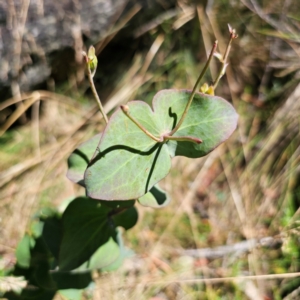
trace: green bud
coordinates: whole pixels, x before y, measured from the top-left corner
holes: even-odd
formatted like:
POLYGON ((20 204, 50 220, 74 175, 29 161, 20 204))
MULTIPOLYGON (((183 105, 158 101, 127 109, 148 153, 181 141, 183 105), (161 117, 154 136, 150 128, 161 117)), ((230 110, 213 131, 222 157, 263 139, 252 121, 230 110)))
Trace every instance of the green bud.
POLYGON ((98 62, 97 57, 95 53, 95 48, 92 46, 91 45, 88 51, 88 68, 90 69, 92 76, 92 78, 95 74, 97 67, 98 62))
POLYGON ((212 85, 209 86, 207 83, 204 83, 200 88, 200 92, 204 94, 213 95, 214 95, 214 89, 212 85))
POLYGON ((209 87, 207 83, 204 83, 200 88, 200 92, 205 94, 207 91, 209 87))

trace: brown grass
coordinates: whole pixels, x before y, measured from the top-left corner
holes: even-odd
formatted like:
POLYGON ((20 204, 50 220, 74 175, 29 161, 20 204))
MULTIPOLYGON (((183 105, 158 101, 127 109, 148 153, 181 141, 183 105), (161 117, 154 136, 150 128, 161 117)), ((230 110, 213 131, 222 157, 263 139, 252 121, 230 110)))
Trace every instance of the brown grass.
MULTIPOLYGON (((92 299, 234 299, 279 299, 281 291, 289 278, 299 277, 299 265, 295 248, 289 248, 289 243, 298 235, 299 203, 299 174, 300 140, 299 131, 300 97, 299 70, 291 69, 284 51, 292 53, 294 59, 299 59, 299 22, 282 16, 280 8, 283 2, 286 15, 295 13, 298 1, 272 1, 260 9, 255 1, 226 1, 227 9, 223 11, 225 4, 215 4, 211 7, 193 6, 180 0, 179 5, 180 12, 166 21, 166 28, 163 34, 159 24, 148 33, 153 41, 147 52, 136 53, 131 68, 120 75, 119 82, 106 101, 105 109, 108 113, 121 104, 146 94, 149 90, 169 87, 184 88, 191 86, 204 59, 189 61, 183 50, 172 54, 169 46, 178 42, 176 35, 184 39, 185 27, 200 20, 200 26, 191 30, 201 31, 203 40, 202 53, 208 52, 215 36, 219 41, 220 48, 223 52, 226 42, 226 24, 229 20, 241 35, 233 47, 226 75, 217 91, 218 95, 231 99, 240 116, 238 129, 228 141, 206 157, 194 160, 178 157, 173 161, 173 170, 162 184, 172 197, 170 206, 157 211, 138 206, 140 217, 137 226, 126 234, 126 244, 136 252, 136 256, 126 261, 121 269, 113 273, 95 274, 96 287, 92 299), (259 240, 266 237, 270 238, 266 244, 257 244, 241 252, 233 251, 215 258, 197 256, 197 249, 212 248, 223 245, 235 245, 242 241, 259 240), (178 66, 167 69, 165 62, 174 60, 178 66), (258 32, 268 26, 272 29, 263 34, 258 32), (187 249, 195 249, 194 255, 187 254, 187 249), (271 36, 275 29, 280 37, 271 36), (287 260, 285 266, 280 265, 281 260, 287 260), (279 61, 283 67, 278 69, 279 61)), ((42 205, 57 205, 67 198, 83 194, 83 190, 72 184, 65 178, 67 157, 77 145, 103 129, 103 123, 95 105, 82 105, 68 97, 44 91, 34 91, 28 94, 8 100, 0 107, 8 106, 17 102, 24 103, 11 116, 3 126, 1 133, 10 138, 0 150, 1 163, 0 176, 1 238, 0 251, 9 256, 13 253, 17 243, 24 233, 32 215, 42 205), (32 123, 4 134, 4 133, 28 108, 32 110, 32 123), (38 113, 40 99, 44 101, 42 117, 38 113)), ((214 76, 218 66, 215 62, 210 70, 214 76)))

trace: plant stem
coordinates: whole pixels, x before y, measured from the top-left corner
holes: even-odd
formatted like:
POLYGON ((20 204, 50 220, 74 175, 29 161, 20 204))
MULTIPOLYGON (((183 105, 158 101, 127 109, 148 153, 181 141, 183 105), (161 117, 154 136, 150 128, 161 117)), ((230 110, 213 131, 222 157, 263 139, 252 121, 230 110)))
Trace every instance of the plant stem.
POLYGON ((196 92, 198 86, 200 82, 208 68, 212 58, 217 46, 218 42, 219 41, 215 41, 212 48, 207 61, 195 84, 191 94, 189 98, 188 102, 182 115, 181 118, 174 129, 169 133, 169 136, 171 136, 174 134, 175 134, 182 124, 187 114, 192 102, 196 92))
POLYGON ((129 114, 129 107, 126 105, 122 105, 120 106, 124 114, 134 123, 148 136, 152 139, 157 142, 163 142, 163 139, 159 138, 158 138, 153 135, 146 129, 134 118, 129 114))
POLYGON ((176 137, 168 135, 165 135, 164 138, 164 140, 168 140, 183 141, 192 142, 198 144, 202 143, 203 141, 200 139, 194 137, 186 136, 176 136, 176 137))
POLYGON ((124 211, 128 210, 128 209, 132 207, 118 207, 120 208, 116 208, 109 212, 108 216, 111 217, 118 214, 123 212, 124 211))
MULTIPOLYGON (((93 77, 96 71, 97 65, 97 58, 95 54, 95 50, 93 46, 90 46, 89 50, 88 55, 84 52, 82 53, 85 60, 88 78, 94 97, 95 98, 98 105, 100 111, 104 119, 106 124, 108 124, 108 118, 105 112, 95 86, 94 84, 93 77), (91 66, 93 66, 93 71, 92 73, 91 66)), ((92 157, 90 160, 90 163, 95 158, 97 154, 100 150, 99 147, 101 139, 100 137, 98 144, 92 157)))
POLYGON ((222 61, 221 59, 222 66, 219 73, 217 77, 213 83, 213 89, 215 90, 219 82, 219 81, 225 73, 227 65, 227 61, 233 39, 235 39, 239 36, 237 36, 234 29, 230 29, 232 28, 229 26, 230 36, 229 42, 228 42, 222 61))
POLYGON ((99 107, 101 113, 104 119, 106 124, 108 123, 108 118, 104 111, 104 110, 99 97, 94 84, 93 77, 91 71, 91 70, 88 64, 87 65, 87 70, 89 82, 94 96, 96 100, 99 107))

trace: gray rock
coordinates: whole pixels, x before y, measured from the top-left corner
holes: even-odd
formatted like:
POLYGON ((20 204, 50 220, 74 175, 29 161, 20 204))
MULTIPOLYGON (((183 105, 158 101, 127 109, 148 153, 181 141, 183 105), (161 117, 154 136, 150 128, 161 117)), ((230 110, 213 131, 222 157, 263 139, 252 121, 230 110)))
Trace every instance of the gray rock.
POLYGON ((27 91, 43 82, 54 72, 66 72, 72 64, 80 61, 83 44, 83 39, 87 39, 91 43, 97 42, 105 34, 112 23, 115 17, 124 7, 126 0, 16 0, 0 0, 0 91, 4 88, 10 88, 11 82, 17 82, 21 91, 27 91), (59 63, 60 66, 58 70, 54 70, 59 63))

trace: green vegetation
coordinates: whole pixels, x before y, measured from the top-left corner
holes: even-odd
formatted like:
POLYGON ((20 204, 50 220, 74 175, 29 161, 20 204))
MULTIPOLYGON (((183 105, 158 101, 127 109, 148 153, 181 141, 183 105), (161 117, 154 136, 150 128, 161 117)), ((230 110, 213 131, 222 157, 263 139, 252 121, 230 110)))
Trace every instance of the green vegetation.
MULTIPOLYGON (((257 296, 273 299, 297 299, 299 263, 299 110, 297 69, 291 67, 292 56, 287 56, 299 35, 288 31, 299 26, 295 15, 297 4, 292 1, 285 9, 294 16, 283 19, 277 18, 281 11, 280 1, 271 3, 273 8, 267 7, 275 23, 269 23, 256 8, 223 0, 205 14, 202 6, 186 6, 176 18, 167 20, 143 36, 152 51, 137 50, 130 64, 119 64, 118 74, 106 79, 113 91, 107 92, 98 85, 97 91, 103 90, 104 108, 110 118, 112 110, 132 99, 142 99, 150 105, 158 90, 192 87, 205 61, 205 45, 210 48, 209 43, 216 35, 221 50, 225 50, 226 23, 230 22, 240 35, 233 47, 227 69, 227 80, 221 80, 215 94, 231 100, 240 117, 238 128, 226 143, 204 158, 191 159, 179 156, 172 159, 170 172, 156 188, 165 190, 168 195, 155 203, 150 192, 140 203, 149 206, 164 206, 160 209, 145 208, 136 202, 134 209, 128 201, 131 195, 116 207, 109 206, 108 201, 91 201, 83 196, 83 189, 73 185, 65 179, 67 157, 74 149, 104 129, 104 124, 99 124, 98 108, 88 104, 75 105, 81 87, 72 96, 71 87, 65 89, 72 102, 59 101, 60 94, 53 93, 44 106, 44 112, 38 122, 33 118, 32 124, 8 131, 1 138, 1 193, 1 234, 3 238, 0 255, 0 282, 7 282, 12 272, 17 276, 21 266, 28 267, 28 255, 19 244, 16 253, 19 266, 14 267, 13 255, 18 242, 28 245, 32 257, 37 254, 43 265, 35 264, 30 266, 31 286, 43 286, 49 298, 53 298, 53 290, 62 289, 55 295, 57 299, 140 299, 253 299, 257 296), (96 235, 95 227, 88 220, 99 211, 109 212, 121 208, 120 213, 109 217, 115 218, 128 211, 129 217, 124 216, 113 222, 122 226, 111 233, 111 238, 97 239, 97 243, 88 247, 97 259, 91 260, 101 272, 92 272, 94 285, 89 285, 92 277, 79 273, 67 281, 58 275, 47 277, 47 269, 55 267, 55 259, 61 255, 68 258, 63 266, 67 270, 71 269, 80 247, 72 243, 72 235, 82 230, 96 235), (60 252, 48 244, 55 227, 59 235, 61 223, 69 219, 73 219, 70 234, 63 243, 75 250, 60 252), (111 256, 95 251, 102 242, 111 256), (80 288, 80 296, 74 294, 73 288, 80 288), (279 26, 276 37, 273 33, 275 24, 279 26), (40 136, 39 141, 34 138, 37 131, 40 136), (244 276, 239 280, 227 278, 244 276), (86 215, 81 213, 86 209, 90 212, 86 215), (116 270, 126 256, 122 267, 116 270), (254 242, 246 246, 242 242, 254 242), (138 209, 139 221, 135 220, 138 209)), ((78 174, 67 174, 79 182, 84 179, 82 171, 87 164, 77 165, 79 157, 75 151, 69 162, 70 167, 74 158, 78 174)), ((211 66, 212 76, 205 75, 203 81, 210 83, 210 78, 217 78, 217 72, 221 67, 215 59, 211 66)), ((131 128, 135 126, 120 108, 115 114, 131 128)), ((96 225, 108 226, 111 218, 104 217, 96 225)), ((158 129, 150 132, 159 138, 160 124, 154 122, 158 129)), ((95 74, 95 82, 102 79, 103 69, 95 74)), ((78 268, 87 268, 84 257, 78 263, 78 268)), ((140 138, 156 143, 139 130, 140 138)), ((20 274, 17 280, 24 283, 27 274, 20 274)), ((89 240, 83 238, 79 244, 83 249, 89 240)), ((96 149, 99 139, 97 138, 91 148, 96 149)), ((199 145, 188 142, 197 151, 199 145)), ((86 157, 91 158, 94 153, 92 149, 86 157)), ((135 117, 134 111, 129 104, 129 111, 135 117)), ((102 53, 98 58, 100 70, 102 53)), ((199 157, 190 153, 189 157, 199 157)))

